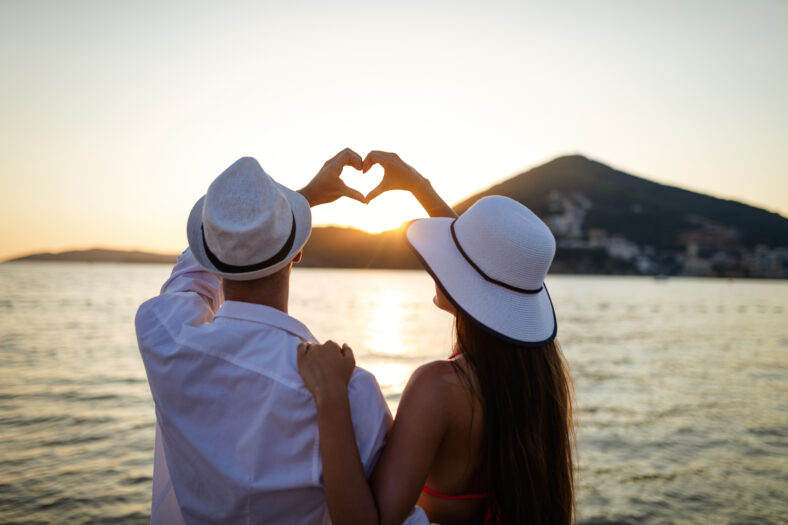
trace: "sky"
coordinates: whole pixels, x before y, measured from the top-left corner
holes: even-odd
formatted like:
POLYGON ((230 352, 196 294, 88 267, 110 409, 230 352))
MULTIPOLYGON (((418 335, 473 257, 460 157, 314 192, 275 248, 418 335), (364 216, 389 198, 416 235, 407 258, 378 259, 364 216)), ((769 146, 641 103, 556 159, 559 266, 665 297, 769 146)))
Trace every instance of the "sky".
MULTIPOLYGON (((788 216, 788 1, 611 1, 423 2, 226 2, 0 1, 0 11, 0 259, 25 253, 100 246, 172 253, 185 248, 188 211, 217 175, 240 156, 254 156, 274 179, 296 190, 306 184, 326 160, 347 146, 364 155, 372 149, 394 151, 429 179, 450 204, 560 155, 579 153, 639 176, 759 206, 788 216)), ((411 195, 391 191, 366 206, 346 199, 313 209, 314 224, 348 225, 377 232, 424 215, 411 195)), ((345 170, 347 183, 366 193, 383 176, 378 167, 367 174, 345 170)))

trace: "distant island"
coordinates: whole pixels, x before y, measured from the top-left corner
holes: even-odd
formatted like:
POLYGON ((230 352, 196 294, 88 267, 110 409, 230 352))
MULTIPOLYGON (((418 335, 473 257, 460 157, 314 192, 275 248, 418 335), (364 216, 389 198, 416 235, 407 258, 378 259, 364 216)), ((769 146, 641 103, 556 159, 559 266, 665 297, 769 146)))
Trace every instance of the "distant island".
MULTIPOLYGON (((528 206, 548 224, 557 238, 558 248, 551 272, 581 274, 626 274, 788 278, 788 219, 778 214, 741 203, 717 198, 633 176, 582 156, 574 155, 560 157, 467 198, 454 207, 460 213, 484 196, 495 194, 508 196, 528 206)), ((374 234, 350 228, 316 227, 305 249, 301 267, 419 269, 419 264, 406 245, 400 229, 374 234)), ((177 255, 101 249, 28 255, 12 261, 49 261, 173 263, 177 255)))
POLYGON ((83 250, 73 250, 54 253, 48 252, 38 253, 11 259, 5 262, 23 262, 46 261, 73 262, 110 263, 174 263, 177 258, 177 254, 161 254, 148 252, 94 248, 83 250))

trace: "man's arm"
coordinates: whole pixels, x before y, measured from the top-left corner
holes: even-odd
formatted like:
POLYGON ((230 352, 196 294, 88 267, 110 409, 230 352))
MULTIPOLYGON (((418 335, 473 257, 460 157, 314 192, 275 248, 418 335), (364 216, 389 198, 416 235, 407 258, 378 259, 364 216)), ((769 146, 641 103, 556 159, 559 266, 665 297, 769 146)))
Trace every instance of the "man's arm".
POLYGON ((369 371, 356 367, 353 373, 347 389, 351 412, 354 433, 366 477, 370 477, 386 443, 387 437, 392 425, 393 418, 375 377, 369 371))
POLYGON ((218 276, 202 268, 195 260, 189 248, 180 254, 170 276, 163 285, 160 292, 163 295, 177 293, 197 293, 211 309, 214 313, 218 309, 223 300, 221 280, 218 276))
POLYGON ((163 285, 159 296, 152 298, 141 305, 136 314, 135 325, 139 347, 147 368, 150 363, 145 358, 154 347, 170 344, 175 334, 179 333, 180 327, 187 324, 194 326, 212 321, 215 314, 223 301, 223 297, 220 278, 199 266, 192 255, 190 249, 186 249, 178 258, 170 276, 163 285))

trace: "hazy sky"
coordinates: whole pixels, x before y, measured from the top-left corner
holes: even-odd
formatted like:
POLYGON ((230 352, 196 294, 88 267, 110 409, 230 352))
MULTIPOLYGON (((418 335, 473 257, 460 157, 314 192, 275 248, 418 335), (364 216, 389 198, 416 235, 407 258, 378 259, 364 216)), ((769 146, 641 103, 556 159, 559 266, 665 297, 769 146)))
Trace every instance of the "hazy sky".
MULTIPOLYGON (((254 155, 274 178, 296 189, 306 183, 327 159, 346 146, 363 154, 372 149, 394 150, 428 177, 450 203, 556 156, 578 152, 641 176, 751 203, 788 216, 788 1, 757 1, 429 2, 247 2, 48 2, 3 0, 0 7, 0 258, 32 251, 94 246, 133 247, 170 252, 184 248, 187 213, 214 177, 241 155, 254 155)), ((367 207, 350 201, 314 209, 315 223, 347 224, 370 229, 392 227, 421 213, 410 195, 389 193, 367 207)), ((372 187, 381 173, 347 177, 364 192, 372 187)))

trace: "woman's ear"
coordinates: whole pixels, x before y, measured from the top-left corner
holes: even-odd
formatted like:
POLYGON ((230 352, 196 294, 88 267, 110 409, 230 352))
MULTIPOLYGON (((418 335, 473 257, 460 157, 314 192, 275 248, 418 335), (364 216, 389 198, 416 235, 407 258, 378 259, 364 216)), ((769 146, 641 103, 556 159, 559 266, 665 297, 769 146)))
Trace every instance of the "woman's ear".
POLYGON ((303 253, 303 250, 300 250, 292 260, 293 263, 298 263, 301 261, 303 253))

